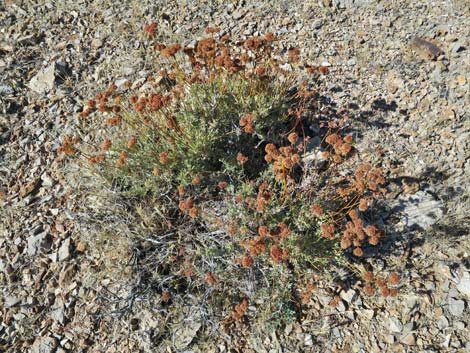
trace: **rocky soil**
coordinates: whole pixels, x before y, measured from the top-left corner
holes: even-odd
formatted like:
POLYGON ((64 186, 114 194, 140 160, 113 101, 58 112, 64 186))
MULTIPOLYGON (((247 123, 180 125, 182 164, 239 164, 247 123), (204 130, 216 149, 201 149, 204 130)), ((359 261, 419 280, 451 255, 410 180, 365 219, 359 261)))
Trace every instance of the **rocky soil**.
POLYGON ((237 352, 470 352, 470 249, 469 228, 470 200, 470 7, 467 0, 407 1, 330 0, 300 1, 102 1, 80 0, 70 1, 6 0, 0 4, 0 302, 0 352, 237 352), (182 38, 188 42, 201 36, 209 24, 240 37, 271 32, 282 37, 283 46, 300 48, 305 62, 330 66, 324 103, 350 116, 362 158, 380 163, 387 172, 389 193, 382 217, 390 240, 384 256, 370 261, 376 269, 393 269, 402 274, 398 298, 386 298, 361 296, 354 286, 345 290, 320 281, 311 299, 309 315, 300 323, 294 322, 281 331, 266 334, 265 327, 252 327, 244 336, 242 349, 238 338, 230 337, 203 344, 197 340, 198 323, 187 323, 167 342, 153 342, 151 333, 159 325, 148 311, 120 319, 117 312, 107 312, 116 295, 107 288, 116 277, 108 276, 96 283, 93 276, 111 256, 88 247, 80 224, 81 196, 64 176, 64 162, 56 153, 62 135, 73 129, 83 101, 108 84, 112 78, 133 80, 147 75, 148 64, 140 49, 143 40, 142 25, 154 20, 167 38, 182 38), (337 293, 336 305, 329 305, 337 293))

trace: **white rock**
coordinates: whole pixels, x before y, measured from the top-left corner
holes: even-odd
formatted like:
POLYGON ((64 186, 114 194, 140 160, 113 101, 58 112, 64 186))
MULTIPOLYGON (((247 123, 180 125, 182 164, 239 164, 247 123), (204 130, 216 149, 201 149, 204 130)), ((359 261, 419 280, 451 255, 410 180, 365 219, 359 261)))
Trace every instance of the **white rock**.
POLYGON ((347 291, 341 291, 340 296, 342 299, 349 303, 351 303, 355 298, 357 293, 356 292, 354 289, 350 289, 347 291))
POLYGON ((30 349, 30 353, 52 353, 56 351, 57 344, 57 340, 55 338, 49 337, 38 337, 34 342, 30 349))
POLYGON ((452 315, 456 316, 460 316, 463 314, 465 307, 465 303, 463 300, 453 299, 455 298, 450 298, 449 301, 449 311, 452 315))
POLYGON ((29 88, 39 94, 44 94, 50 91, 54 88, 55 78, 55 63, 53 63, 46 68, 39 71, 31 80, 29 84, 29 88))
POLYGON ((32 256, 36 254, 45 244, 47 235, 47 232, 43 232, 39 234, 36 234, 38 235, 28 237, 27 242, 27 253, 32 256))
POLYGON ((459 292, 466 295, 470 297, 470 275, 468 272, 464 272, 459 282, 456 287, 459 292))
POLYGON ((403 327, 402 323, 401 322, 398 318, 392 317, 389 320, 389 330, 392 332, 394 332, 398 333, 402 331, 403 327))
POLYGON ((5 299, 5 307, 8 308, 12 307, 20 303, 21 302, 21 298, 16 297, 12 296, 7 296, 5 299))
POLYGON ((304 338, 304 344, 307 346, 313 346, 313 342, 312 335, 308 334, 306 334, 304 338))
POLYGON ((414 194, 406 194, 400 196, 395 205, 394 210, 403 213, 405 224, 409 227, 418 226, 419 228, 426 229, 439 220, 443 215, 443 211, 444 207, 443 202, 439 200, 435 200, 433 196, 426 192, 422 191, 419 191, 414 194))
POLYGON ((408 333, 400 339, 400 342, 406 345, 415 345, 416 343, 416 338, 414 334, 410 333, 408 333))
POLYGON ((443 330, 449 326, 449 322, 447 318, 444 316, 442 316, 438 319, 437 324, 438 328, 441 330, 443 330))
POLYGON ((68 259, 70 255, 70 238, 67 238, 62 244, 59 249, 58 253, 58 257, 59 261, 62 261, 68 259))

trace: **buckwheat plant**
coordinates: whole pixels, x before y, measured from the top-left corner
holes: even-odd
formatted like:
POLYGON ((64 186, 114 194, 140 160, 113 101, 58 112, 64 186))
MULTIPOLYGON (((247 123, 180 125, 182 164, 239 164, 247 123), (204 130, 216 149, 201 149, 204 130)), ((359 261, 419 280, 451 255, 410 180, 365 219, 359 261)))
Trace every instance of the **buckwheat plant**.
MULTIPOLYGON (((153 23, 144 27, 157 69, 144 80, 114 84, 90 99, 80 114, 82 136, 65 136, 59 152, 77 159, 107 187, 118 194, 128 219, 132 219, 132 246, 139 248, 140 264, 135 270, 146 272, 145 279, 139 283, 145 293, 150 287, 158 296, 159 308, 169 314, 189 301, 202 308, 210 323, 219 322, 230 328, 248 322, 290 316, 305 300, 307 291, 295 287, 304 275, 319 269, 327 270, 329 262, 344 259, 345 252, 359 258, 364 255, 363 248, 378 245, 384 234, 379 228, 366 222, 362 215, 383 192, 384 179, 379 168, 363 163, 347 175, 339 172, 341 164, 357 153, 352 136, 342 134, 342 129, 347 123, 332 116, 323 121, 312 121, 319 87, 321 80, 328 72, 328 68, 300 65, 300 51, 294 47, 284 52, 276 47, 277 38, 271 33, 241 41, 219 33, 217 28, 206 28, 207 37, 198 40, 194 46, 157 43, 158 27, 153 23), (309 172, 304 157, 311 152, 310 140, 319 136, 322 161, 313 183, 304 183, 309 172), (322 126, 317 136, 307 127, 314 122, 322 126), (256 310, 247 310, 253 304, 256 310)), ((162 336, 170 335, 172 318, 168 318, 162 336)), ((372 278, 364 288, 370 295, 372 278)))

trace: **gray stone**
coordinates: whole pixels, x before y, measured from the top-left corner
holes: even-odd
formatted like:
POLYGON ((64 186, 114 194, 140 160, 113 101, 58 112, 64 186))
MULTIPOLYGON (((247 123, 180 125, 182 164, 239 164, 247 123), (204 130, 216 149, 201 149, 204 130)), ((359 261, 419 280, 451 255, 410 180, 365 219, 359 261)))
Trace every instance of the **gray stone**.
POLYGON ((466 47, 461 42, 457 42, 452 45, 451 53, 452 51, 453 56, 457 56, 459 52, 466 50, 466 47))
POLYGON ((34 342, 30 349, 30 353, 54 353, 57 347, 57 341, 55 338, 49 337, 38 337, 34 342))
POLYGON ((55 80, 55 63, 53 63, 46 68, 41 70, 33 77, 29 83, 29 88, 35 92, 40 94, 44 94, 50 91, 54 88, 55 80))
POLYGON ((403 327, 402 323, 401 322, 398 318, 392 317, 389 320, 389 330, 392 332, 398 333, 402 331, 403 327))
POLYGON ((313 342, 312 335, 308 334, 306 334, 304 338, 304 344, 307 346, 313 346, 313 342))
POLYGON ((5 306, 6 308, 10 308, 14 306, 15 306, 21 302, 21 298, 20 298, 13 296, 7 296, 5 299, 5 306))
POLYGON ((48 242, 47 239, 47 232, 43 232, 36 235, 28 237, 27 240, 27 251, 28 255, 33 256, 37 254, 41 248, 42 248, 46 247, 48 242))
POLYGON ((69 258, 70 256, 70 238, 67 238, 62 244, 59 249, 58 254, 58 259, 59 261, 63 261, 69 258))
POLYGON ((193 341, 202 325, 200 321, 194 321, 192 322, 188 322, 175 331, 174 342, 176 349, 182 349, 186 347, 193 341))
POLYGON ((357 294, 355 290, 354 289, 350 289, 347 291, 341 291, 340 296, 342 299, 349 303, 350 303, 355 299, 357 294))
POLYGON ((441 330, 443 330, 449 326, 449 322, 447 318, 444 316, 442 316, 438 319, 437 324, 438 328, 441 330))
POLYGON ((404 217, 403 222, 409 227, 418 227, 425 230, 438 221, 444 215, 444 203, 440 200, 435 200, 433 196, 424 191, 419 191, 414 194, 402 194, 394 204, 394 212, 401 212, 404 217))
POLYGON ((463 314, 465 307, 465 303, 463 300, 459 300, 454 298, 450 298, 449 301, 449 312, 454 316, 460 316, 463 314))
POLYGON ((459 282, 456 287, 459 292, 466 295, 470 297, 470 275, 468 272, 464 272, 459 282))
POLYGON ((94 38, 91 42, 91 47, 94 49, 98 49, 103 46, 103 42, 102 40, 98 38, 94 38))
POLYGON ((6 95, 14 93, 14 90, 11 86, 7 85, 0 85, 0 95, 6 95))
POLYGON ((416 343, 416 338, 414 334, 410 333, 408 333, 400 338, 400 342, 406 345, 415 345, 416 343))

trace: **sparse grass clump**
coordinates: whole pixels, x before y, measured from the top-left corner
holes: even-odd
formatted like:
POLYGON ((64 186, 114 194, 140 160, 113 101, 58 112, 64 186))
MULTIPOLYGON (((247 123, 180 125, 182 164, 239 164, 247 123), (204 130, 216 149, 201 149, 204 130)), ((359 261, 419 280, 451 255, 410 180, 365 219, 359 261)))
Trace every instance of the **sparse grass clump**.
MULTIPOLYGON (((228 327, 247 318, 269 320, 281 317, 294 317, 302 301, 295 285, 312 269, 326 269, 327 263, 342 261, 345 252, 357 257, 363 256, 365 247, 377 245, 383 236, 381 231, 361 216, 383 192, 384 179, 379 169, 362 163, 353 172, 345 173, 341 164, 356 153, 352 136, 342 134, 343 119, 329 116, 316 121, 312 112, 318 104, 314 85, 328 69, 304 65, 308 80, 300 80, 299 50, 293 47, 284 54, 276 49, 276 38, 270 33, 238 42, 226 35, 220 36, 216 28, 207 28, 208 37, 197 41, 195 46, 169 45, 153 42, 152 46, 158 54, 158 69, 144 80, 124 83, 119 87, 113 84, 90 100, 81 114, 83 137, 66 136, 59 151, 69 155, 79 155, 87 169, 100 176, 103 183, 117 191, 129 217, 133 217, 133 242, 139 248, 141 269, 146 274, 144 284, 158 293, 163 311, 198 296, 206 314, 219 319, 228 327), (309 126, 314 123, 320 126, 320 133, 313 133, 309 126), (307 158, 317 152, 314 162, 307 158), (93 134, 93 129, 99 129, 100 134, 93 134)), ((151 24, 144 28, 150 39, 156 35, 157 28, 151 24)))

